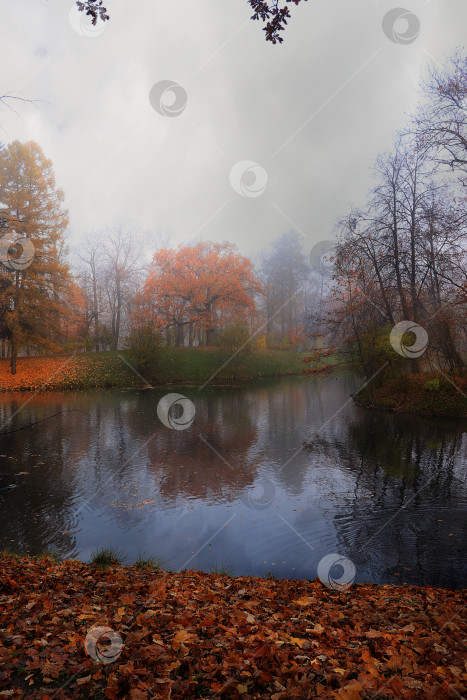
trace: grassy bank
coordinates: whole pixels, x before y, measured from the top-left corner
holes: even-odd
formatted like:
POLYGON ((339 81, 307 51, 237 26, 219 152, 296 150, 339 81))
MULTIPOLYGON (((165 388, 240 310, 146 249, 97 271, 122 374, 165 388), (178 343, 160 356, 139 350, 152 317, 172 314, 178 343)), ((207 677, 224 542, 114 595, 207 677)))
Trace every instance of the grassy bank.
MULTIPOLYGON (((74 356, 39 357, 19 358, 16 376, 10 374, 9 360, 0 360, 0 391, 35 390, 41 387, 48 390, 61 390, 103 387, 140 387, 146 384, 135 374, 122 358, 126 357, 124 352, 99 352, 81 354, 74 356)), ((166 348, 162 350, 159 364, 153 384, 202 384, 216 374, 213 384, 232 383, 231 364, 218 371, 230 357, 230 353, 216 348, 206 348, 166 348)), ((306 354, 278 351, 258 351, 242 360, 242 365, 238 373, 238 379, 245 379, 300 374, 304 366, 301 359, 306 354)), ((326 364, 332 364, 334 358, 328 359, 326 364)))
POLYGON ((57 563, 49 559, 21 558, 3 554, 0 559, 0 697, 31 698, 128 698, 139 700, 154 698, 232 698, 236 699, 337 698, 344 700, 371 698, 434 698, 438 700, 461 697, 467 680, 464 654, 467 629, 464 612, 466 592, 427 587, 357 584, 342 592, 328 589, 318 581, 272 580, 192 572, 168 573, 156 568, 111 566, 106 569, 76 561, 57 563), (107 639, 97 627, 111 629, 107 639))
POLYGON ((414 413, 429 417, 442 417, 467 418, 467 377, 453 376, 445 376, 439 373, 420 373, 389 379, 378 387, 369 385, 359 392, 355 399, 357 403, 369 408, 380 408, 395 411, 414 413))

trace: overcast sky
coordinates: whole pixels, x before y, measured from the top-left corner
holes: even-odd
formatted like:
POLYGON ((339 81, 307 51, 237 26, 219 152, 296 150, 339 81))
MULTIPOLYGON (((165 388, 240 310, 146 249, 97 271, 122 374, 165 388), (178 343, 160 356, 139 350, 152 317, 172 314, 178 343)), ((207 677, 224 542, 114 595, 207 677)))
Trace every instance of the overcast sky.
MULTIPOLYGON (((102 31, 90 32, 83 17, 72 12, 72 0, 2 0, 0 12, 0 92, 44 101, 34 105, 14 103, 17 114, 0 105, 0 142, 36 140, 54 163, 58 185, 64 189, 70 216, 71 242, 78 247, 83 236, 121 217, 135 219, 144 230, 149 230, 148 248, 156 245, 156 232, 171 232, 173 245, 189 240, 235 241, 243 254, 255 255, 281 233, 293 228, 303 234, 306 250, 319 240, 331 238, 335 220, 353 204, 363 203, 371 181, 370 165, 378 153, 391 147, 393 136, 415 104, 419 79, 429 62, 442 62, 455 46, 462 45, 467 25, 466 0, 401 1, 409 12, 394 25, 393 41, 383 32, 382 19, 395 5, 385 0, 311 0, 295 8, 282 45, 266 43, 260 23, 248 21, 252 10, 244 0, 106 0, 111 19, 102 31), (159 81, 172 81, 181 86, 173 108, 181 110, 177 116, 165 116, 152 107, 148 94, 159 81)), ((161 111, 169 109, 175 93, 163 94, 161 111)), ((160 105, 154 88, 151 103, 160 105)))

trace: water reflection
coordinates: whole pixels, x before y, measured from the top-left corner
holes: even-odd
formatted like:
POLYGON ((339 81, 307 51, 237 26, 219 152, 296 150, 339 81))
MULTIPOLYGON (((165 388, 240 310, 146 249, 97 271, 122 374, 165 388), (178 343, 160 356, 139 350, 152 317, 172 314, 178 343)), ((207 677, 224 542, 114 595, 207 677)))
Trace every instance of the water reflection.
POLYGON ((195 423, 185 431, 168 430, 156 417, 157 404, 164 392, 134 390, 40 395, 32 399, 26 395, 4 396, 0 402, 0 424, 15 432, 0 435, 0 547, 34 553, 47 549, 88 560, 93 549, 110 544, 119 545, 132 562, 141 551, 161 557, 174 569, 185 566, 206 570, 227 562, 235 574, 263 575, 269 571, 279 576, 314 578, 320 558, 335 551, 350 558, 356 564, 358 581, 427 583, 455 587, 465 585, 466 569, 463 559, 467 507, 465 422, 433 420, 368 411, 354 406, 349 397, 357 385, 354 376, 305 379, 297 377, 230 390, 184 391, 196 405, 195 423))

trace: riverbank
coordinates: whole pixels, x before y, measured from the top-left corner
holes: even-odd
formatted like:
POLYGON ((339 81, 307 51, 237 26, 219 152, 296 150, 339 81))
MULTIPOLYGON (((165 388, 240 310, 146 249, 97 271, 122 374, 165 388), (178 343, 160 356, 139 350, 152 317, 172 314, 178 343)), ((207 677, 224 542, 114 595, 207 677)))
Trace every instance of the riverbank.
POLYGON ((0 562, 0 697, 49 699, 54 698, 194 698, 336 698, 352 700, 374 697, 376 692, 381 698, 460 698, 467 681, 463 643, 467 630, 464 611, 467 600, 465 591, 405 586, 355 584, 343 593, 328 589, 318 581, 281 580, 208 574, 197 571, 167 572, 160 570, 112 565, 105 570, 75 560, 57 563, 45 557, 38 559, 2 554, 0 562), (106 646, 104 637, 96 646, 97 626, 111 628, 113 636, 106 646), (111 663, 96 663, 97 656, 111 663))
POLYGON ((442 417, 467 418, 467 377, 452 377, 438 373, 414 374, 388 380, 378 387, 368 385, 354 397, 356 403, 367 408, 378 408, 401 412, 415 413, 427 417, 442 417))
MULTIPOLYGON (((109 387, 129 388, 146 386, 144 380, 124 361, 129 359, 123 351, 85 353, 72 356, 36 357, 18 358, 17 375, 10 375, 9 359, 0 360, 0 392, 10 391, 53 390, 57 391, 109 387)), ((213 383, 231 383, 230 369, 228 365, 219 371, 222 366, 230 358, 231 354, 218 348, 162 348, 155 379, 150 380, 153 385, 176 384, 183 385, 204 383, 212 378, 213 383)), ((301 360, 307 353, 272 351, 257 351, 242 359, 242 364, 235 379, 244 380, 296 374, 300 374, 305 366, 301 360)), ((327 358, 327 365, 335 364, 337 359, 327 358)))

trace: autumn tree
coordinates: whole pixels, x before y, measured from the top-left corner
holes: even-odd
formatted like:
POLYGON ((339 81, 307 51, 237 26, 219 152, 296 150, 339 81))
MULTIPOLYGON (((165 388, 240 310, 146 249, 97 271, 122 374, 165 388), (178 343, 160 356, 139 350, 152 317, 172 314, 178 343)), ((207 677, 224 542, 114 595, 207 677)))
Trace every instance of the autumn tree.
POLYGON ((0 244, 2 252, 1 278, 4 315, 2 322, 11 350, 11 372, 15 375, 18 352, 25 347, 55 351, 59 348, 61 319, 66 313, 65 295, 70 281, 69 268, 64 261, 64 236, 68 221, 68 213, 63 208, 63 191, 57 188, 52 163, 43 153, 40 147, 34 142, 22 143, 15 141, 0 152, 0 244))
POLYGON ((74 346, 77 348, 86 345, 89 329, 89 324, 86 312, 85 294, 77 282, 71 280, 66 291, 65 297, 67 310, 61 321, 60 332, 62 341, 67 347, 74 346))
POLYGON ((161 249, 155 253, 144 287, 139 297, 135 317, 141 322, 151 322, 161 329, 176 329, 176 345, 184 345, 186 332, 188 328, 189 343, 193 345, 193 335, 196 330, 199 336, 204 332, 207 345, 213 345, 216 330, 235 320, 246 319, 247 313, 255 311, 255 296, 262 293, 262 285, 253 268, 251 261, 237 252, 235 245, 228 243, 214 243, 202 242, 192 246, 186 246, 175 249, 161 249))

